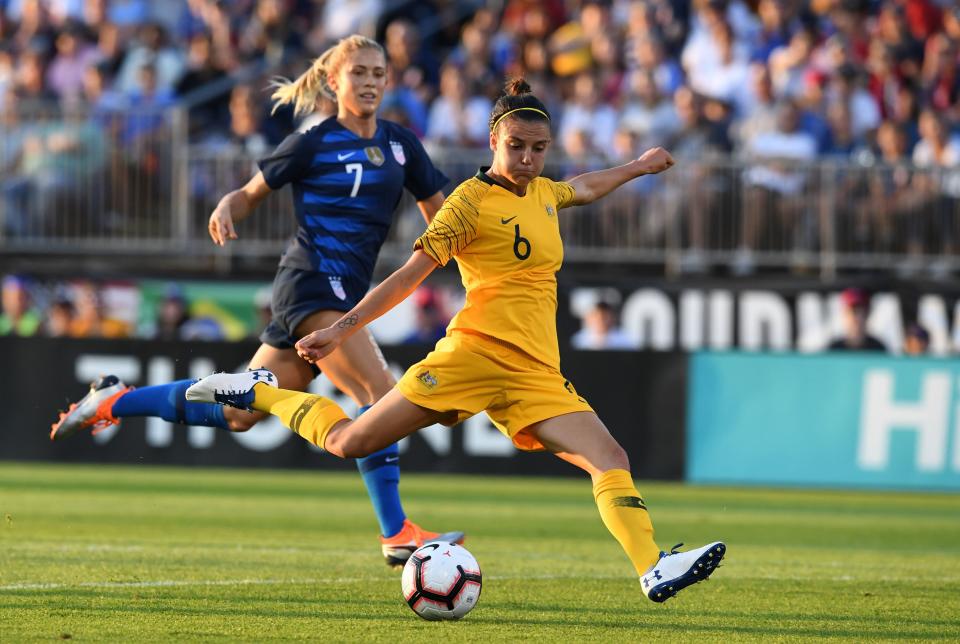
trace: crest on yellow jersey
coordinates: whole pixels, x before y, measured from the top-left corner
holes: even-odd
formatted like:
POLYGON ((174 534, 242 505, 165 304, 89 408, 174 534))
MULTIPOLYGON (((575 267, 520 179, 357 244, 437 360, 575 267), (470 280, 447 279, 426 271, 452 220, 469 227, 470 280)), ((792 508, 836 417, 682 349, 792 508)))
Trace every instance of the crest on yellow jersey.
POLYGON ((363 149, 369 161, 374 165, 379 167, 384 164, 385 158, 383 151, 377 146, 370 146, 363 149))
POLYGON ((416 375, 417 379, 421 381, 427 388, 432 389, 438 384, 436 377, 431 374, 428 370, 425 370, 416 375))
POLYGON ((551 205, 547 205, 546 208, 547 216, 552 218, 556 215, 554 207, 551 205))

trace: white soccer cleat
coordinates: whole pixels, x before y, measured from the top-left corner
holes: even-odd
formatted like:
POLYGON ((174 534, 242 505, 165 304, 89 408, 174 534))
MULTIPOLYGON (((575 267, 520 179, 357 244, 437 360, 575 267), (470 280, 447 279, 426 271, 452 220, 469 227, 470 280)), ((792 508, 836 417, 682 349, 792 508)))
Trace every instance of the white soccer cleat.
POLYGON ((276 375, 265 369, 254 369, 246 372, 236 373, 215 373, 196 382, 186 390, 185 397, 187 401, 198 402, 218 403, 246 410, 250 410, 255 397, 254 386, 259 383, 274 387, 278 387, 276 375))
POLYGON ((681 590, 695 583, 707 579, 718 566, 727 549, 723 542, 715 542, 700 548, 685 552, 676 552, 681 543, 672 549, 670 553, 661 552, 660 558, 649 571, 640 577, 641 584, 649 599, 655 602, 663 602, 677 594, 681 590))

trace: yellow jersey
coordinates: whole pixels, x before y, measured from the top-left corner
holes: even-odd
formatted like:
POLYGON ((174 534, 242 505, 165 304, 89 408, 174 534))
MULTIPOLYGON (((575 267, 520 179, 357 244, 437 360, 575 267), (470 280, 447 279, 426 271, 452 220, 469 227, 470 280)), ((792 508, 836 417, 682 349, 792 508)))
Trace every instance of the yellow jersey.
POLYGON ((570 184, 539 177, 530 182, 524 196, 519 196, 493 181, 482 167, 477 175, 459 185, 446 200, 424 233, 415 243, 414 249, 421 249, 442 266, 456 257, 466 294, 466 305, 450 322, 446 333, 457 331, 481 334, 509 344, 559 371, 559 353, 556 329, 557 297, 556 273, 562 265, 563 247, 559 230, 558 211, 574 202, 575 190, 570 184))

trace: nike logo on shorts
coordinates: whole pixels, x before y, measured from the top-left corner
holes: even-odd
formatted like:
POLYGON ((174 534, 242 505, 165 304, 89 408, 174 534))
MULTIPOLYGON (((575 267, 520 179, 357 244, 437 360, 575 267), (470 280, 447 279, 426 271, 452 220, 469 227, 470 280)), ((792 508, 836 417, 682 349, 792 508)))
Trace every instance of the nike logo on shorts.
POLYGON ((501 218, 501 224, 507 224, 514 220, 517 216, 512 216, 514 217, 506 218, 501 218))
POLYGON ((342 161, 347 159, 354 155, 356 153, 355 151, 344 154, 338 154, 337 157, 339 161, 342 161))

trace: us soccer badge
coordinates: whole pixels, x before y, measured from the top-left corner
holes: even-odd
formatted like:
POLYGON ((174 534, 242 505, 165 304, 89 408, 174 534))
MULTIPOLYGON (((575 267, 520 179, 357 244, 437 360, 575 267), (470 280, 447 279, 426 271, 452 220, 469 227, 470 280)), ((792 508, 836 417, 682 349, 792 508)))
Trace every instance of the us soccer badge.
POLYGON ((396 141, 391 140, 390 143, 391 150, 395 159, 401 166, 405 165, 405 155, 403 147, 401 143, 396 141))
POLYGON ((379 146, 370 146, 363 149, 370 162, 377 167, 382 166, 385 161, 385 157, 383 152, 379 146))

